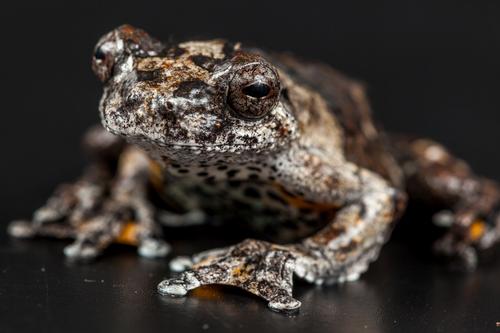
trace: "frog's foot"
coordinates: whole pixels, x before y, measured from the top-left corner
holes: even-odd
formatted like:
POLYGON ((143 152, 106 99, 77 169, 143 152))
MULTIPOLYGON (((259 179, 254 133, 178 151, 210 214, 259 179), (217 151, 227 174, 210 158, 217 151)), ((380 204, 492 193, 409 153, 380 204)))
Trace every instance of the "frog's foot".
POLYGON ((60 186, 46 204, 34 213, 32 221, 14 221, 9 226, 8 231, 12 236, 24 238, 38 236, 75 239, 73 243, 65 248, 64 252, 67 257, 74 260, 88 261, 96 257, 112 243, 119 243, 137 246, 138 255, 149 258, 164 257, 170 252, 170 246, 162 239, 161 230, 154 220, 154 209, 147 201, 142 191, 120 192, 118 187, 111 194, 105 195, 108 190, 103 182, 98 184, 81 180, 73 184, 60 186))
POLYGON ((166 257, 170 251, 170 246, 162 239, 161 231, 152 218, 153 216, 152 208, 145 202, 134 197, 126 197, 126 201, 112 197, 107 199, 103 209, 90 220, 79 227, 74 243, 65 248, 64 252, 67 257, 78 260, 87 260, 95 258, 97 256, 112 243, 118 243, 136 246, 138 254, 144 257, 151 258, 166 257))
POLYGON ((119 225, 102 218, 95 218, 81 226, 75 241, 70 245, 66 246, 64 249, 64 254, 70 259, 84 261, 93 259, 97 256, 110 244, 114 235, 115 238, 119 231, 119 225))
POLYGON ((89 261, 100 255, 111 243, 118 243, 136 246, 138 254, 144 257, 151 258, 165 257, 170 251, 170 245, 159 237, 143 236, 149 233, 142 230, 144 227, 140 223, 132 222, 123 222, 128 219, 121 216, 119 211, 105 211, 80 226, 77 231, 75 241, 64 249, 64 253, 69 259, 80 261, 89 261))
MULTIPOLYGON (((116 242, 116 240, 122 232, 123 228, 114 224, 110 221, 106 221, 101 219, 96 219, 85 226, 85 233, 80 234, 75 241, 64 249, 64 253, 69 259, 79 261, 89 261, 94 259, 98 256, 112 243, 116 242)), ((147 239, 138 244, 138 254, 143 257, 150 258, 160 258, 168 255, 171 249, 170 245, 163 240, 159 239, 147 239)))
POLYGON ((194 264, 191 269, 182 273, 179 277, 165 280, 158 285, 158 290, 161 294, 176 297, 184 296, 188 291, 203 285, 220 284, 239 287, 267 300, 269 308, 275 311, 290 313, 298 310, 301 303, 292 297, 293 277, 296 256, 288 247, 255 240, 246 240, 238 244, 227 248, 208 251, 193 257, 194 264))
POLYGON ((437 254, 451 259, 451 264, 455 267, 467 271, 471 271, 476 268, 478 260, 478 252, 487 249, 491 247, 500 240, 500 206, 496 206, 489 214, 480 214, 472 210, 462 210, 458 212, 447 211, 442 211, 434 216, 434 223, 442 227, 448 228, 445 234, 435 242, 434 249, 437 254))

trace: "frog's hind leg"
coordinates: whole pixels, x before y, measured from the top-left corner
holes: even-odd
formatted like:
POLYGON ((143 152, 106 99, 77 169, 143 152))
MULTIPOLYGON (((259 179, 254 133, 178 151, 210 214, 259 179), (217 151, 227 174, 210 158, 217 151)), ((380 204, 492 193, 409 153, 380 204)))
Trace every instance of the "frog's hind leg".
POLYGON ((450 258, 452 263, 465 270, 473 270, 477 264, 477 251, 491 247, 500 239, 500 190, 497 184, 493 181, 476 175, 464 161, 457 158, 441 145, 431 140, 400 137, 395 137, 393 141, 395 153, 403 166, 407 182, 407 186, 410 197, 434 205, 447 207, 434 216, 434 223, 448 229, 443 237, 436 241, 434 247, 436 253, 450 258))

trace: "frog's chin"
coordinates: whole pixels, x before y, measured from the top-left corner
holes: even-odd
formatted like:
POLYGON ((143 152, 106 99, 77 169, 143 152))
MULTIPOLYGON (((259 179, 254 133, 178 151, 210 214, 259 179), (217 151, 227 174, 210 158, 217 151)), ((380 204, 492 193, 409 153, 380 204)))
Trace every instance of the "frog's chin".
POLYGON ((128 137, 130 143, 138 146, 147 152, 154 159, 163 163, 175 163, 185 165, 189 165, 202 163, 207 164, 223 160, 229 163, 242 163, 253 159, 266 153, 261 150, 254 150, 250 145, 244 144, 201 144, 183 143, 167 142, 144 140, 131 140, 128 137))
POLYGON ((140 137, 129 137, 127 140, 131 143, 136 144, 140 146, 147 146, 178 150, 183 149, 205 151, 222 150, 226 151, 234 148, 236 149, 248 147, 248 145, 244 144, 229 144, 225 143, 217 144, 209 144, 211 143, 204 144, 181 142, 166 142, 162 140, 156 139, 158 140, 148 138, 140 137))

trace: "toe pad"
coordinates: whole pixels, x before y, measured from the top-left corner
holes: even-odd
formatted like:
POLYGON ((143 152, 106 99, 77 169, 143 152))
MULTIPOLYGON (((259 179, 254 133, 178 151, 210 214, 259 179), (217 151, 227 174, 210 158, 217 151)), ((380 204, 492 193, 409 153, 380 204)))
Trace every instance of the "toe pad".
POLYGON ((160 294, 164 295, 168 295, 174 297, 181 297, 187 294, 187 290, 184 285, 184 283, 182 280, 170 279, 169 280, 165 280, 161 282, 158 286, 158 290, 160 294))
POLYGON ((12 236, 18 238, 30 238, 34 236, 35 235, 35 231, 33 227, 30 222, 24 221, 13 221, 8 227, 8 233, 12 236))
POLYGON ((268 307, 272 310, 277 312, 292 313, 298 311, 301 305, 301 302, 293 298, 288 296, 283 296, 285 297, 280 296, 275 298, 268 303, 268 307))

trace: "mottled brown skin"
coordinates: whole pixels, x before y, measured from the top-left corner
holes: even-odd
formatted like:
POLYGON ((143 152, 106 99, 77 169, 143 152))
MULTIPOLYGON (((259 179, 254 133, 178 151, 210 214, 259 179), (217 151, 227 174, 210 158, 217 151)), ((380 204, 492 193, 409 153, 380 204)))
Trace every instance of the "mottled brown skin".
POLYGON ((404 210, 408 197, 423 200, 446 209, 435 216, 436 223, 446 227, 448 232, 434 244, 436 252, 459 262, 463 268, 472 269, 476 266, 478 250, 491 247, 500 236, 499 189, 493 181, 476 176, 463 161, 457 159, 437 143, 423 139, 397 138, 385 135, 374 125, 363 87, 324 64, 305 62, 288 55, 269 53, 220 40, 164 44, 132 26, 121 26, 102 37, 96 45, 92 68, 105 87, 99 109, 103 127, 91 129, 83 142, 94 160, 81 179, 58 189, 43 208, 36 210, 31 223, 16 221, 10 227, 11 234, 21 237, 38 235, 77 239, 64 250, 68 257, 79 260, 92 259, 114 242, 136 245, 140 254, 149 257, 165 257, 171 248, 164 240, 160 226, 185 226, 209 222, 238 221, 261 232, 264 240, 249 239, 230 247, 206 251, 188 258, 178 258, 171 261, 171 270, 184 272, 159 284, 159 293, 182 297, 190 290, 206 284, 224 284, 237 286, 265 299, 272 310, 289 313, 298 309, 301 303, 292 297, 293 275, 317 284, 338 283, 357 279, 377 257, 396 220, 404 210))

